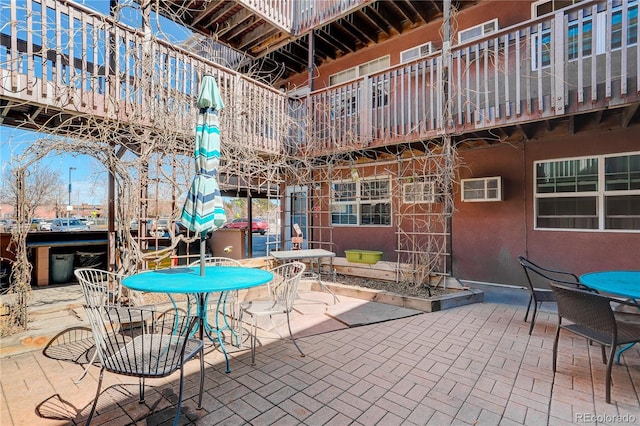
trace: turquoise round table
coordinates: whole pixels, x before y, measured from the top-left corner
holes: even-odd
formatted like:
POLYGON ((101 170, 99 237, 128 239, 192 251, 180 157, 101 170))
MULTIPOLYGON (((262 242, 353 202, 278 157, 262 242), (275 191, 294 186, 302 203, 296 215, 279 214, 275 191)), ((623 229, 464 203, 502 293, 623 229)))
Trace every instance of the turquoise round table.
MULTIPOLYGON (((610 271, 602 271, 587 273, 580 276, 580 281, 589 287, 598 291, 624 297, 632 300, 636 302, 640 301, 640 270, 614 270, 610 271)), ((617 354, 616 361, 619 365, 621 353, 633 346, 633 343, 620 349, 617 354)))
POLYGON ((640 270, 614 270, 612 271, 603 271, 587 273, 580 276, 580 281, 589 287, 599 291, 625 297, 636 300, 640 298, 640 270))
POLYGON ((145 292, 177 294, 192 294, 196 295, 199 336, 202 341, 205 333, 213 341, 210 331, 215 331, 217 339, 226 361, 226 372, 230 372, 228 356, 223 343, 222 329, 219 325, 217 315, 215 329, 210 327, 207 321, 207 299, 209 293, 220 292, 219 304, 225 297, 226 292, 254 287, 267 283, 273 279, 273 273, 264 270, 244 267, 226 266, 208 266, 204 268, 204 275, 201 275, 200 266, 193 267, 172 268, 141 272, 124 278, 122 284, 131 290, 145 292))

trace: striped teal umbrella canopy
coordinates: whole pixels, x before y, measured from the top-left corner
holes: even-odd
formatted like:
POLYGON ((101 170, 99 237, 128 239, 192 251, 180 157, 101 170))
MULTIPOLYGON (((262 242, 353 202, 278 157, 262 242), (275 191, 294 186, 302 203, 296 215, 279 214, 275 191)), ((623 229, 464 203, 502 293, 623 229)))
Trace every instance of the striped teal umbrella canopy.
POLYGON ((201 233, 201 255, 204 256, 204 242, 207 232, 221 227, 226 221, 226 216, 217 178, 220 156, 220 134, 218 114, 224 106, 216 81, 212 76, 204 76, 200 86, 200 90, 197 105, 199 111, 196 129, 195 144, 195 155, 196 173, 182 210, 181 219, 184 225, 193 231, 201 233))

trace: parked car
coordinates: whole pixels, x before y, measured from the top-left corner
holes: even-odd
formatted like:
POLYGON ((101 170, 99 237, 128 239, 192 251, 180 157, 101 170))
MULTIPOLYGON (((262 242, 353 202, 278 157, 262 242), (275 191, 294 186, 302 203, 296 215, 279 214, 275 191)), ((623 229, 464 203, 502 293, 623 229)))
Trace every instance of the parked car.
MULTIPOLYGON (((269 228, 268 222, 266 220, 259 218, 254 218, 252 221, 252 233, 259 233, 262 235, 266 234, 269 228)), ((238 218, 224 225, 224 228, 233 229, 248 229, 248 218, 238 218)))
MULTIPOLYGON (((131 221, 130 226, 130 230, 133 230, 138 231, 139 229, 140 228, 138 219, 135 219, 131 221)), ((150 222, 152 221, 147 221, 147 232, 149 231, 151 223, 150 222)))
POLYGON ((170 224, 170 220, 165 218, 165 219, 152 220, 150 227, 150 234, 153 236, 161 237, 165 236, 168 232, 170 224))
POLYGON ((52 221, 51 226, 51 231, 59 232, 78 231, 84 231, 89 229, 88 226, 81 221, 77 219, 73 218, 68 219, 64 218, 57 218, 52 221))
POLYGON ((37 228, 38 231, 51 231, 51 226, 52 222, 51 220, 43 219, 38 223, 37 228))

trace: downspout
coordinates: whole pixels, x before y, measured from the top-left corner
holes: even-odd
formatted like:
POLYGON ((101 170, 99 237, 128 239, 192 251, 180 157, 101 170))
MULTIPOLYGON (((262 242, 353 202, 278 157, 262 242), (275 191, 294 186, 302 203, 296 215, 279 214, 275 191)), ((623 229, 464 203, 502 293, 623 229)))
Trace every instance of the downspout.
MULTIPOLYGON (((308 103, 309 119, 308 123, 311 123, 312 113, 311 105, 312 107, 311 93, 314 89, 314 72, 315 40, 313 28, 309 33, 308 52, 308 64, 307 68, 308 74, 308 82, 309 92, 308 103)), ((315 227, 313 209, 310 211, 309 206, 313 206, 314 198, 319 195, 315 189, 315 181, 314 174, 312 174, 311 183, 309 186, 309 195, 306 201, 306 214, 308 215, 308 219, 307 232, 307 241, 315 241, 314 231, 315 227)))
MULTIPOLYGON (((108 218, 107 230, 108 234, 107 242, 108 240, 107 261, 108 269, 112 271, 117 271, 118 265, 116 252, 116 248, 119 244, 117 241, 117 236, 115 230, 115 181, 114 170, 110 168, 108 176, 107 212, 108 218)), ((108 69, 106 78, 110 80, 110 76, 114 74, 115 64, 113 54, 115 51, 115 43, 110 35, 109 48, 112 53, 109 58, 108 69)), ((115 12, 118 4, 118 0, 110 0, 110 14, 112 18, 116 19, 115 12)), ((126 150, 121 147, 118 156, 119 159, 126 150)))
POLYGON ((445 153, 445 187, 448 193, 451 198, 445 204, 445 212, 448 231, 446 236, 449 255, 446 258, 446 269, 452 277, 454 275, 453 270, 452 227, 453 199, 453 175, 454 166, 452 158, 453 150, 448 128, 451 115, 451 107, 449 101, 449 92, 450 88, 449 75, 449 66, 451 59, 450 48, 451 50, 451 25, 450 21, 451 9, 451 0, 443 0, 443 11, 444 15, 443 24, 443 43, 441 56, 442 60, 443 98, 444 106, 443 110, 444 114, 444 119, 442 120, 443 130, 443 146, 445 153))

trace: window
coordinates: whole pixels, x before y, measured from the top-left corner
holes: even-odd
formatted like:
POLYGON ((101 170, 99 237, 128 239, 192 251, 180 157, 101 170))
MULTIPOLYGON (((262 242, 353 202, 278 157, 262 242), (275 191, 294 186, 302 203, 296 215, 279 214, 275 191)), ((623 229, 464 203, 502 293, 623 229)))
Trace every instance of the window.
POLYGON ((372 74, 387 68, 390 66, 390 56, 388 55, 365 63, 358 66, 358 76, 364 76, 370 74, 372 74))
POLYGON ((535 162, 535 228, 540 229, 622 230, 640 230, 640 152, 628 154, 535 162))
POLYGON ((498 30, 498 22, 497 18, 492 20, 491 20, 467 29, 463 30, 458 33, 458 42, 462 43, 479 38, 483 37, 485 35, 498 30))
MULTIPOLYGON (((618 49, 622 47, 623 27, 622 29, 623 13, 621 1, 619 0, 614 2, 611 18, 611 49, 618 49)), ((638 20, 638 6, 636 0, 631 0, 628 2, 627 21, 627 46, 636 44, 637 40, 638 20)))
POLYGON ((403 184, 403 201, 405 204, 424 203, 435 203, 435 183, 430 181, 425 182, 412 182, 403 184))
POLYGON ((388 105, 389 91, 389 80, 380 80, 378 81, 372 81, 372 105, 379 108, 388 105))
POLYGON ((580 2, 585 0, 541 0, 535 2, 531 4, 532 10, 532 18, 538 17, 572 5, 580 2))
MULTIPOLYGON (((569 60, 576 59, 579 57, 579 50, 580 28, 577 15, 574 17, 570 15, 570 18, 568 26, 567 55, 569 60)), ((582 17, 582 57, 590 56, 592 52, 593 38, 591 11, 589 9, 584 11, 590 15, 582 17)))
POLYGON ((336 181, 332 183, 331 221, 332 225, 376 225, 391 226, 391 206, 390 181, 388 177, 372 179, 359 179, 355 181, 336 181))
MULTIPOLYGON (((343 116, 350 116, 358 113, 358 105, 359 89, 356 83, 352 83, 350 87, 346 87, 331 97, 331 108, 334 117, 343 116)), ((356 78, 362 76, 376 72, 389 67, 390 60, 390 56, 388 55, 348 69, 332 75, 329 78, 330 85, 337 85, 356 78)), ((388 87, 388 83, 373 88, 374 105, 381 106, 387 104, 387 95, 388 89, 385 93, 385 87, 388 87)))
MULTIPOLYGON (((596 54, 604 54, 607 48, 606 41, 606 32, 610 30, 610 49, 620 49, 622 45, 623 29, 623 14, 627 13, 626 46, 636 45, 638 34, 638 5, 637 0, 628 0, 626 12, 622 7, 622 0, 612 0, 611 23, 607 24, 607 15, 606 4, 598 4, 597 17, 593 18, 593 8, 575 9, 567 12, 568 21, 567 36, 567 59, 572 60, 579 58, 579 39, 582 38, 582 56, 587 57, 593 54, 594 48, 596 54), (593 33, 594 18, 597 24, 597 34, 593 33), (580 34, 579 20, 582 19, 582 34, 580 34), (578 17, 580 12, 584 14, 582 18, 578 17)), ((551 61, 551 32, 549 22, 544 22, 541 33, 533 35, 532 44, 532 70, 538 69, 538 62, 542 68, 549 66, 551 61), (537 57, 540 51, 540 58, 537 57)), ((533 3, 532 8, 532 18, 552 12, 560 8, 569 6, 579 1, 554 1, 549 0, 533 3)))
POLYGON ((502 201, 502 186, 500 177, 487 177, 483 178, 461 179, 462 188, 461 199, 465 202, 475 202, 498 201, 502 201))
MULTIPOLYGON (((542 30, 539 34, 533 34, 532 41, 532 70, 537 70, 551 65, 551 31, 549 22, 545 21, 542 30)), ((551 13, 574 4, 579 3, 584 0, 541 0, 531 4, 532 12, 532 19, 551 13)), ((578 57, 578 30, 577 15, 572 18, 570 15, 567 39, 568 59, 574 59, 578 57)), ((591 55, 592 34, 591 36, 592 24, 591 19, 583 18, 583 56, 591 55)))
POLYGON ((432 52, 432 42, 426 43, 407 50, 402 51, 400 54, 400 62, 404 64, 405 63, 410 62, 416 59, 430 55, 432 52))
POLYGON ((358 76, 356 67, 353 67, 332 75, 328 78, 331 86, 335 85, 354 79, 358 76))
POLYGON ((532 35, 532 70, 539 70, 537 69, 550 66, 551 62, 551 33, 549 28, 543 28, 540 34, 536 33, 532 35))
POLYGON ((332 108, 333 117, 335 118, 341 116, 352 116, 358 112, 358 101, 359 89, 352 87, 346 87, 345 90, 338 91, 338 92, 331 96, 330 100, 332 108))
POLYGON ((329 82, 331 86, 343 83, 353 79, 380 71, 389 67, 390 65, 390 55, 385 56, 376 59, 331 75, 329 77, 329 82))

